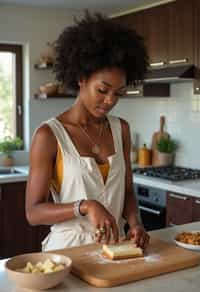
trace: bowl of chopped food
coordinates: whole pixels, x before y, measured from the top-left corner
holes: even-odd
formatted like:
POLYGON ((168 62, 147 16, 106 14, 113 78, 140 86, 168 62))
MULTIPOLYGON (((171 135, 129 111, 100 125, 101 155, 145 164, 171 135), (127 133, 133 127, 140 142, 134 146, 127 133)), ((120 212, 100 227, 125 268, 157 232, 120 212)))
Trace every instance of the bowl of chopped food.
POLYGON ((183 232, 177 234, 174 239, 176 244, 181 247, 193 250, 200 250, 200 231, 193 231, 187 232, 183 231, 183 232))
POLYGON ((51 253, 44 253, 32 253, 15 256, 8 260, 5 265, 6 271, 9 277, 18 287, 30 289, 34 289, 41 290, 51 288, 63 282, 67 276, 71 269, 72 261, 69 257, 62 255, 51 253))

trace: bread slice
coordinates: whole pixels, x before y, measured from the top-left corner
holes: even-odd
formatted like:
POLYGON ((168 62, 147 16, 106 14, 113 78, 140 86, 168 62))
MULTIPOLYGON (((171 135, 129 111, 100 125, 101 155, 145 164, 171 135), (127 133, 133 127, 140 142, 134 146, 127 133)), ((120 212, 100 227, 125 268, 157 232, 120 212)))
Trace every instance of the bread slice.
POLYGON ((115 260, 133 258, 143 256, 143 251, 140 247, 136 247, 133 243, 124 243, 120 244, 111 244, 109 245, 103 244, 102 250, 103 248, 103 255, 108 258, 112 260, 115 260))

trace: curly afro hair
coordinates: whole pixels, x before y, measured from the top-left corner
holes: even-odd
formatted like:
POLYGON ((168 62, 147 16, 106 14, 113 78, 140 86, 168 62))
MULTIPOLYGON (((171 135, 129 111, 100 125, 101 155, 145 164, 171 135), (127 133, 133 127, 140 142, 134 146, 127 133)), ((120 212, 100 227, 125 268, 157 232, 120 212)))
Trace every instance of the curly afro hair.
POLYGON ((91 15, 87 10, 85 16, 81 21, 75 19, 75 25, 67 27, 61 34, 55 44, 55 65, 54 70, 57 80, 61 82, 69 88, 75 90, 79 90, 78 81, 82 79, 88 79, 92 74, 101 70, 116 67, 125 71, 127 83, 127 85, 136 84, 143 80, 148 66, 148 56, 143 42, 143 38, 137 35, 134 31, 127 28, 98 13, 91 15))

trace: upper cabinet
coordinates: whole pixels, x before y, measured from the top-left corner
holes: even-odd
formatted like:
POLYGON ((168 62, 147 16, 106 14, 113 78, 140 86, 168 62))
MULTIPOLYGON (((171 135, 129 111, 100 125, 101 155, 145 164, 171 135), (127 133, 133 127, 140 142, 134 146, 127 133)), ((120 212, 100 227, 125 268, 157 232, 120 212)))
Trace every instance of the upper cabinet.
POLYGON ((194 64, 194 1, 182 0, 177 0, 177 1, 163 5, 151 8, 143 11, 144 27, 144 34, 150 59, 151 67, 164 66, 178 65, 185 64, 194 64))
POLYGON ((168 63, 173 65, 174 64, 184 64, 182 63, 190 64, 194 64, 194 6, 194 0, 187 1, 189 0, 178 0, 169 4, 169 44, 168 63))
POLYGON ((168 67, 172 69, 174 66, 183 65, 195 65, 194 93, 200 94, 200 0, 177 0, 172 2, 143 10, 135 13, 134 12, 123 16, 124 17, 117 17, 116 20, 123 23, 131 28, 135 29, 137 33, 143 36, 148 51, 151 68, 155 68, 156 69, 168 67))
POLYGON ((168 58, 168 54, 169 32, 169 7, 166 3, 166 5, 163 5, 151 8, 143 11, 144 33, 144 37, 148 52, 150 60, 150 63, 152 67, 156 66, 161 66, 165 65, 168 58))
MULTIPOLYGON (((160 46, 164 50, 166 50, 166 46, 163 42, 163 37, 165 30, 165 20, 163 23, 162 34, 160 30, 159 36, 157 32, 154 35, 155 39, 151 40, 149 36, 150 36, 152 32, 156 30, 160 27, 152 16, 154 16, 149 9, 147 14, 147 10, 144 17, 144 11, 140 11, 117 17, 112 19, 113 22, 117 22, 132 29, 136 31, 138 35, 142 36, 144 38, 145 44, 148 48, 148 51, 151 51, 151 57, 152 55, 151 62, 159 62, 164 59, 164 55, 157 57, 157 53, 154 51, 160 52, 160 46), (144 19, 148 19, 148 21, 154 25, 155 29, 153 28, 151 29, 149 25, 146 25, 144 19)), ((158 83, 160 84, 152 83, 147 83, 149 84, 144 84, 135 88, 131 85, 127 90, 127 94, 125 97, 165 97, 169 97, 170 95, 169 85, 165 83, 166 84, 158 83)), ((159 7, 158 9, 158 14, 162 10, 164 15, 164 10, 159 7)), ((160 18, 161 22, 163 20, 162 15, 160 18)))
POLYGON ((140 36, 144 36, 144 26, 143 15, 143 11, 141 11, 137 12, 128 14, 113 18, 112 19, 113 22, 117 22, 126 26, 130 28, 135 30, 140 36))

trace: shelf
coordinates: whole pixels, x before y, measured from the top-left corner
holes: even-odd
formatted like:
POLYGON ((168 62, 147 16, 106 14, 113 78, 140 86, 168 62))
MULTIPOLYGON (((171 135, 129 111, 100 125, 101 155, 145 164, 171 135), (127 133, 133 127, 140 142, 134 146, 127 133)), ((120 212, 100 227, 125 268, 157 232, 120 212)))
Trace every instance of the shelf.
POLYGON ((52 95, 48 95, 44 93, 36 93, 38 94, 34 94, 34 98, 37 99, 45 100, 46 99, 51 99, 66 98, 75 98, 76 96, 77 95, 72 93, 60 94, 52 95))
POLYGON ((47 64, 36 64, 35 63, 34 68, 38 70, 43 70, 52 69, 53 68, 53 64, 51 63, 47 64))

